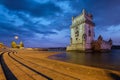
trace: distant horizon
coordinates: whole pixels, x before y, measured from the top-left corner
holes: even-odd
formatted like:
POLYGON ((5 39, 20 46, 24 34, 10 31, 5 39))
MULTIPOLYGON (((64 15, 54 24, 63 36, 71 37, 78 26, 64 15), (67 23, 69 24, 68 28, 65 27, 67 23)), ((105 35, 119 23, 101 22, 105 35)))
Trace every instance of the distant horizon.
MULTIPOLYGON (((66 48, 68 46, 64 46, 62 47, 24 47, 27 48, 66 48)), ((116 46, 120 47, 120 45, 113 45, 111 46, 116 46)))

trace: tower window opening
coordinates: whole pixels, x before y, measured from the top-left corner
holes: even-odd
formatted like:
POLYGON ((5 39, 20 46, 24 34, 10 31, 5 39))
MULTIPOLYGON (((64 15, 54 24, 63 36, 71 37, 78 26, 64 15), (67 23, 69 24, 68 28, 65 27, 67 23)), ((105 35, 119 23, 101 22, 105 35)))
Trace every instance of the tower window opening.
POLYGON ((91 36, 91 30, 89 30, 88 33, 89 36, 91 36))
POLYGON ((86 40, 87 36, 86 34, 83 34, 83 40, 86 40))

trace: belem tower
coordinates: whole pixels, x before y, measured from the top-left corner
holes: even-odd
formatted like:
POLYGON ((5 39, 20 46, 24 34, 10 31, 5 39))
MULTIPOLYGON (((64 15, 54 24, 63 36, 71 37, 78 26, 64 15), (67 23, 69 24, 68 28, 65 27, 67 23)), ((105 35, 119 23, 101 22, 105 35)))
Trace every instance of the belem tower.
POLYGON ((107 41, 103 40, 102 36, 100 35, 97 40, 94 40, 95 33, 94 31, 95 23, 93 22, 93 18, 92 14, 89 14, 83 9, 81 14, 80 15, 76 17, 72 17, 71 33, 70 43, 69 47, 68 45, 66 50, 69 51, 110 51, 112 46, 112 40, 110 39, 107 41))

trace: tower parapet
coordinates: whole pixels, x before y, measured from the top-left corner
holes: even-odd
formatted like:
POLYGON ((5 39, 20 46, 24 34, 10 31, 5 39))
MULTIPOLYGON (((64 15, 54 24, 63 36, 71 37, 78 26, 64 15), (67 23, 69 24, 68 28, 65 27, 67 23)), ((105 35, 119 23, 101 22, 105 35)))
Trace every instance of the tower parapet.
POLYGON ((93 18, 92 14, 87 13, 84 9, 83 9, 82 13, 78 16, 76 17, 72 17, 72 23, 71 27, 76 27, 74 26, 80 25, 84 23, 88 24, 92 26, 95 26, 95 23, 93 22, 93 18))

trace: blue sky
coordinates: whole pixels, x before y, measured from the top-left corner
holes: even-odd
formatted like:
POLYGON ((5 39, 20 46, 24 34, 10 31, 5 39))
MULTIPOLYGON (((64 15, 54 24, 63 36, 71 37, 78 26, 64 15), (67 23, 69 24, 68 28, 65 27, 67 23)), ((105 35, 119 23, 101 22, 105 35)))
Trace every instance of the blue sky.
POLYGON ((80 14, 83 8, 87 10, 86 11, 92 14, 93 14, 95 25, 96 23, 95 30, 96 35, 95 37, 97 40, 98 35, 102 34, 101 35, 105 38, 103 39, 107 40, 110 38, 112 38, 114 44, 120 44, 120 0, 0 0, 0 42, 2 42, 6 45, 10 46, 11 41, 15 40, 14 39, 14 36, 19 36, 19 38, 16 42, 23 41, 26 47, 64 47, 68 45, 69 45, 71 18, 72 16, 76 16, 80 14))

